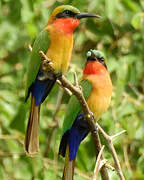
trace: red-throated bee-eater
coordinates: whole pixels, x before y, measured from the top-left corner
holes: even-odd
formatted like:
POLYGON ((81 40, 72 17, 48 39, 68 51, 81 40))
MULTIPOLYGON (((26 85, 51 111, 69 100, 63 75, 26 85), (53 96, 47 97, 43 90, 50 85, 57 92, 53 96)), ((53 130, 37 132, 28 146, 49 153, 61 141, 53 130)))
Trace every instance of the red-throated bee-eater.
POLYGON ((56 81, 56 76, 54 73, 50 73, 46 77, 45 74, 41 67, 41 57, 38 51, 43 51, 46 55, 52 62, 52 66, 56 73, 64 73, 67 71, 69 63, 71 56, 73 45, 73 32, 75 28, 79 25, 81 18, 94 17, 100 17, 97 15, 85 13, 82 13, 76 8, 69 5, 63 5, 56 8, 52 13, 46 26, 43 31, 39 34, 34 43, 30 59, 28 67, 27 77, 26 92, 26 101, 30 94, 32 94, 31 107, 26 133, 25 140, 25 149, 28 154, 35 154, 39 149, 38 126, 39 120, 40 106, 43 102, 51 90, 56 81))
MULTIPOLYGON (((84 96, 91 111, 94 115, 95 116, 95 120, 97 121, 107 109, 109 106, 111 100, 112 92, 112 84, 111 80, 104 58, 103 53, 97 50, 90 50, 87 54, 87 60, 83 73, 82 81, 80 83, 81 86, 83 91, 84 96)), ((65 162, 65 166, 63 176, 63 180, 73 180, 74 169, 74 165, 77 151, 80 144, 82 140, 86 137, 90 130, 89 125, 82 111, 82 108, 77 99, 74 95, 70 98, 64 121, 63 128, 63 134, 60 145, 59 152, 62 156, 66 158, 65 162)))

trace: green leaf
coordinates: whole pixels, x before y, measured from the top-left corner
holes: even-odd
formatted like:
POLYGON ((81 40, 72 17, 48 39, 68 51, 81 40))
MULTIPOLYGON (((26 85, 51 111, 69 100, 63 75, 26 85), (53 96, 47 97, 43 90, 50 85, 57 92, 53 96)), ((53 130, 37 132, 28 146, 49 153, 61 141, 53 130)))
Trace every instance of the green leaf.
POLYGON ((134 15, 131 22, 132 26, 136 29, 142 29, 144 26, 144 13, 142 12, 140 13, 138 13, 134 15))

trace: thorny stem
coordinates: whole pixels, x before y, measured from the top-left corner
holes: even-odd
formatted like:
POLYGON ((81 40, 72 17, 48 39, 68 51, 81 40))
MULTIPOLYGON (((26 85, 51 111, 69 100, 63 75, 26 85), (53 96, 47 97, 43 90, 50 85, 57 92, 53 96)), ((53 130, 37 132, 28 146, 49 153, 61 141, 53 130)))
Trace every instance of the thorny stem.
MULTIPOLYGON (((68 89, 76 96, 80 103, 82 107, 82 109, 89 123, 91 132, 93 137, 94 143, 97 150, 96 152, 96 156, 97 156, 101 149, 101 145, 97 131, 97 128, 104 137, 106 140, 108 144, 114 160, 116 165, 116 169, 120 179, 123 180, 125 179, 123 175, 119 161, 113 144, 112 141, 115 137, 125 132, 124 130, 116 135, 110 136, 106 134, 104 130, 100 127, 98 123, 95 124, 93 115, 89 109, 82 92, 78 84, 78 88, 76 85, 76 87, 74 86, 62 75, 63 76, 59 76, 58 79, 63 87, 68 89)), ((107 171, 105 166, 103 166, 100 171, 103 180, 107 180, 109 179, 107 171)), ((40 53, 41 57, 49 62, 49 60, 45 54, 41 51, 40 53)), ((47 68, 50 70, 54 73, 55 73, 54 68, 52 71, 52 67, 48 64, 47 63, 47 68)))
POLYGON ((102 163, 101 158, 104 148, 104 145, 103 145, 97 157, 96 164, 95 165, 94 174, 93 175, 92 180, 96 180, 97 178, 100 167, 101 161, 102 163))
POLYGON ((102 129, 98 123, 96 123, 96 125, 98 128, 100 132, 106 140, 109 146, 109 148, 111 152, 116 165, 116 169, 119 176, 121 180, 125 180, 124 176, 122 172, 119 160, 117 156, 117 154, 112 141, 114 140, 114 138, 126 132, 126 130, 124 130, 112 136, 107 135, 103 129, 102 129))

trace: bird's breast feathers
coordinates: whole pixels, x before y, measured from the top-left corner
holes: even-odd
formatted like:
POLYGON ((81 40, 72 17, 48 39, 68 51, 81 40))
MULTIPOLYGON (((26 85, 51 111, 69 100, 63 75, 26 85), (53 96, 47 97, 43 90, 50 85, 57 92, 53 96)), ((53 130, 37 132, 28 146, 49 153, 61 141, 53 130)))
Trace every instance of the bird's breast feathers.
POLYGON ((86 80, 87 78, 92 84, 92 90, 87 100, 88 105, 90 109, 94 114, 96 118, 97 121, 101 116, 107 109, 109 106, 111 100, 112 92, 112 84, 108 71, 107 72, 105 71, 106 72, 98 75, 90 75, 86 77, 85 75, 86 80))
POLYGON ((50 34, 50 45, 48 50, 46 54, 48 58, 50 58, 53 64, 52 67, 57 71, 55 72, 60 72, 65 73, 67 71, 69 63, 71 56, 73 45, 73 35, 71 34, 65 34, 60 31, 57 31, 57 30, 53 28, 49 28, 50 34))

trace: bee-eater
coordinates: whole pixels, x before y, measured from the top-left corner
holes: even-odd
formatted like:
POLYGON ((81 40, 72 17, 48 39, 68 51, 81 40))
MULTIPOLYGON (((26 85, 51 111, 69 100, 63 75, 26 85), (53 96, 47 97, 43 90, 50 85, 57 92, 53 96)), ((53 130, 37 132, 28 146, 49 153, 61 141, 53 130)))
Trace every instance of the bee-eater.
POLYGON ((35 154, 39 149, 38 126, 39 120, 40 106, 43 102, 51 90, 56 81, 56 74, 50 73, 46 77, 45 74, 41 67, 41 57, 38 51, 43 51, 46 55, 52 62, 52 66, 56 73, 64 73, 67 71, 69 63, 71 56, 73 45, 73 32, 75 28, 79 25, 81 18, 92 17, 100 17, 97 15, 85 13, 82 13, 76 8, 69 5, 63 5, 56 8, 52 13, 46 26, 43 31, 40 32, 34 43, 30 59, 28 66, 27 76, 26 93, 26 101, 31 93, 32 97, 31 102, 31 108, 26 132, 25 141, 25 149, 27 153, 31 154, 35 154))
MULTIPOLYGON (((112 92, 112 84, 111 80, 105 61, 103 53, 97 50, 90 50, 87 54, 87 60, 83 73, 82 81, 80 83, 85 98, 87 102, 89 108, 94 115, 95 116, 95 120, 97 121, 107 109, 109 106, 111 100, 112 92)), ((86 137, 90 130, 88 122, 85 117, 80 104, 76 97, 73 95, 70 99, 68 105, 68 106, 64 120, 63 129, 63 135, 61 141, 59 150, 59 154, 66 158, 65 162, 65 166, 63 176, 63 180, 73 180, 74 169, 74 165, 77 151, 80 144, 82 140, 86 137)))

